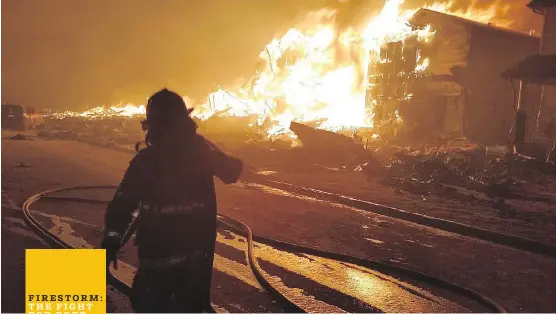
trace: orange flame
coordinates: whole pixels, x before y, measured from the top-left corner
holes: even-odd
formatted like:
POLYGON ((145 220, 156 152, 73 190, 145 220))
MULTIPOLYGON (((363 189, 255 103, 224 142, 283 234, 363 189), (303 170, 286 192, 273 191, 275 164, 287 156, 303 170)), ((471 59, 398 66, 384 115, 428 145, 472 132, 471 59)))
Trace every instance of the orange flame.
POLYGON ((447 2, 437 3, 423 7, 431 10, 441 12, 471 20, 485 24, 491 23, 501 27, 509 28, 514 22, 514 20, 507 17, 508 13, 511 8, 511 4, 500 0, 498 0, 486 8, 480 8, 479 5, 482 2, 478 0, 473 0, 470 6, 464 9, 455 9, 456 1, 452 0, 447 2))
MULTIPOLYGON (((414 38, 427 43, 434 34, 429 27, 422 29, 413 29, 407 21, 417 10, 401 10, 404 0, 387 0, 381 12, 376 16, 370 19, 363 30, 348 29, 339 34, 334 22, 337 12, 326 8, 310 14, 304 23, 290 30, 280 38, 272 40, 260 53, 261 67, 246 86, 226 89, 220 88, 210 94, 206 103, 197 106, 192 115, 203 120, 216 116, 257 116, 259 125, 270 121, 267 132, 269 136, 284 134, 292 135, 289 126, 290 121, 312 122, 319 128, 335 131, 365 127, 372 128, 376 123, 373 107, 377 102, 364 100, 367 92, 375 87, 368 79, 369 70, 374 71, 375 66, 388 60, 380 59, 380 49, 384 44, 414 38)), ((486 9, 476 9, 477 0, 467 10, 454 10, 454 0, 446 2, 433 4, 425 8, 447 13, 485 23, 495 20, 497 13, 508 9, 503 6, 493 6, 486 9)), ((100 107, 80 113, 65 112, 57 116, 67 116, 94 117, 145 115, 145 106, 130 106, 100 107)), ((426 71, 430 60, 417 55, 418 63, 414 69, 415 73, 426 71)), ((395 111, 397 122, 402 120, 395 111)), ((410 93, 405 98, 412 98, 410 93)))

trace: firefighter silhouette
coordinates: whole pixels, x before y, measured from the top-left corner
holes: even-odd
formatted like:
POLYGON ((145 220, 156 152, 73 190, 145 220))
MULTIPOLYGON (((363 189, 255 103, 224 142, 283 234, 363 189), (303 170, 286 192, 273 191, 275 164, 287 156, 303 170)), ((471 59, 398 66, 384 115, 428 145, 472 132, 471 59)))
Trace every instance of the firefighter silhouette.
POLYGON ((224 153, 197 133, 197 126, 190 116, 191 111, 180 96, 173 92, 164 89, 151 96, 147 105, 147 119, 141 123, 147 130, 145 141, 147 147, 139 151, 132 160, 112 200, 106 208, 104 238, 101 245, 107 252, 107 265, 117 262, 117 256, 123 235, 131 223, 133 212, 138 208, 137 229, 135 243, 138 250, 139 267, 133 282, 131 301, 134 311, 141 313, 165 312, 184 313, 210 311, 210 290, 217 225, 216 217, 217 212, 214 175, 227 184, 235 183, 243 170, 243 162, 224 153))

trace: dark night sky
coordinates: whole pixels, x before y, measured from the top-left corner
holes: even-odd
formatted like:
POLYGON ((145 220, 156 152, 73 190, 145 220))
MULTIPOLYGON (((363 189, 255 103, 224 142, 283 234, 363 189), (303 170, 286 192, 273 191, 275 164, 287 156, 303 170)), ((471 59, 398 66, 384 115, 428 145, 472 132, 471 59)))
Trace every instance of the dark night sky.
MULTIPOLYGON (((232 82, 235 78, 252 74, 259 51, 276 35, 280 35, 291 26, 295 17, 309 9, 316 9, 333 0, 65 0, 2 0, 2 102, 10 102, 42 108, 65 108, 77 110, 100 104, 113 104, 121 100, 142 103, 146 97, 162 87, 167 87, 194 98, 201 99, 215 86, 232 82)), ((528 19, 536 19, 524 6, 527 0, 517 0, 516 12, 528 14, 528 19)), ((384 1, 369 1, 379 9, 384 1)), ((424 1, 408 0, 409 5, 424 1)))

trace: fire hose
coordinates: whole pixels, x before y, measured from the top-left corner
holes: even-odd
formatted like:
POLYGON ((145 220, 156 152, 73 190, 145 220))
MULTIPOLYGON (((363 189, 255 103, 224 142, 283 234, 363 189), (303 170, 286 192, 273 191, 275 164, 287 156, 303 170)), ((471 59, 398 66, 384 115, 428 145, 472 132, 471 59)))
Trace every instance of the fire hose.
MULTIPOLYGON (((303 309, 282 293, 267 280, 256 260, 253 250, 253 241, 296 253, 307 254, 351 264, 381 272, 404 276, 436 286, 467 297, 494 312, 501 313, 506 313, 505 309, 487 297, 477 292, 454 283, 413 270, 383 262, 312 248, 253 234, 249 226, 238 220, 223 214, 218 214, 219 228, 230 230, 247 238, 247 257, 249 265, 257 280, 266 291, 279 302, 283 309, 289 312, 306 313, 303 309)), ((68 191, 99 189, 114 189, 118 186, 77 186, 50 190, 36 194, 28 198, 23 204, 22 210, 27 223, 36 233, 53 246, 64 248, 75 248, 44 227, 30 212, 30 206, 40 200, 69 201, 82 203, 105 204, 109 202, 102 200, 71 197, 54 196, 50 194, 68 191)), ((125 294, 130 295, 131 287, 109 271, 107 279, 110 284, 125 294)), ((134 233, 137 225, 137 218, 135 218, 123 237, 122 246, 126 244, 134 233)))

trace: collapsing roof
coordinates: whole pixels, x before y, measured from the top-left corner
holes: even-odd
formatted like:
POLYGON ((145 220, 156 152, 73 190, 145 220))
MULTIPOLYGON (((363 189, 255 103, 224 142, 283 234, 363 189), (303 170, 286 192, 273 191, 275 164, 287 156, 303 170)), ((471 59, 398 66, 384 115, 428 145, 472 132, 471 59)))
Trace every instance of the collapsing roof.
POLYGON ((450 22, 458 24, 469 29, 476 29, 493 31, 506 34, 520 36, 535 39, 539 39, 539 37, 524 33, 492 25, 493 24, 486 24, 475 21, 452 15, 427 9, 421 9, 410 18, 411 23, 417 26, 424 26, 429 24, 450 22))
POLYGON ((524 59, 502 73, 502 77, 521 80, 535 84, 548 85, 556 85, 556 54, 551 55, 533 55, 524 59))

